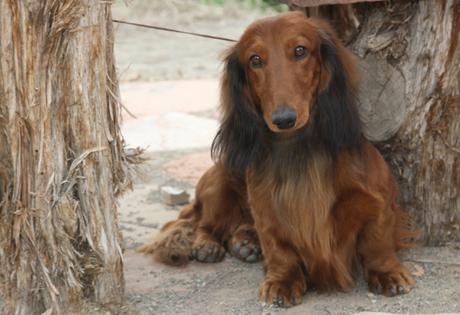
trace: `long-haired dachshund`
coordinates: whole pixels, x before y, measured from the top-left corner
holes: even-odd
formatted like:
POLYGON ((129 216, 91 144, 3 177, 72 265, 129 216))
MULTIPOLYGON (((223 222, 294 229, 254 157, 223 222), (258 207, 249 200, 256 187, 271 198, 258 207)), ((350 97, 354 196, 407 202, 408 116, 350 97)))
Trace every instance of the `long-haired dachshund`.
POLYGON ((196 201, 181 210, 178 220, 166 224, 159 235, 140 250, 153 253, 157 260, 173 265, 185 265, 190 258, 205 262, 222 261, 226 251, 247 263, 264 259, 265 280, 259 290, 261 300, 281 306, 290 306, 300 303, 307 288, 315 287, 321 292, 337 289, 345 290, 354 283, 358 262, 362 260, 365 277, 371 291, 391 295, 409 292, 414 283, 413 275, 400 262, 396 254, 398 250, 409 247, 408 240, 414 236, 395 201, 398 191, 395 180, 379 152, 365 138, 357 107, 356 69, 350 52, 342 46, 328 24, 320 20, 308 19, 298 12, 260 20, 250 26, 226 57, 221 89, 222 114, 220 127, 211 151, 217 164, 206 172, 197 186, 196 201))

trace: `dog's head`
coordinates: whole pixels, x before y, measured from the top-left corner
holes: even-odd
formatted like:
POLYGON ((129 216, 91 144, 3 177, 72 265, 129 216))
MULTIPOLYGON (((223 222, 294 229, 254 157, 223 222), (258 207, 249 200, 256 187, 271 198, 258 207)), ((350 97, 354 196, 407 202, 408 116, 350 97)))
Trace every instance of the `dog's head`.
POLYGON ((249 26, 238 42, 232 49, 225 60, 225 67, 222 83, 222 114, 221 127, 213 145, 213 155, 223 158, 227 169, 242 171, 254 158, 265 124, 273 133, 288 133, 301 129, 313 120, 317 131, 316 133, 330 150, 335 152, 339 149, 353 145, 362 141, 362 128, 356 106, 356 92, 355 81, 357 73, 349 51, 343 47, 328 24, 324 21, 308 19, 300 12, 292 12, 260 20, 249 26), (313 118, 311 114, 314 108, 316 113, 313 118))

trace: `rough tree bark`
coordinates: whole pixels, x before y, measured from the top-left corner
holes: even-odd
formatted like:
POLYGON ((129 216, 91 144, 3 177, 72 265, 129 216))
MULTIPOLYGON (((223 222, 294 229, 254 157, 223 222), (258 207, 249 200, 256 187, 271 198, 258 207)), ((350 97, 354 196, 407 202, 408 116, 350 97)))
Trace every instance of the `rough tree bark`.
POLYGON ((317 8, 307 7, 317 0, 280 0, 278 1, 305 7, 304 12, 308 15, 319 15, 333 20, 348 48, 356 54, 362 75, 361 87, 361 114, 367 125, 366 133, 383 154, 397 178, 402 193, 399 202, 415 223, 415 227, 423 232, 421 240, 431 245, 460 240, 460 0, 433 0, 413 1, 405 0, 348 4, 356 0, 321 0, 321 3, 342 3, 317 8))
POLYGON ((118 228, 116 197, 131 185, 130 171, 139 160, 136 150, 130 155, 124 149, 124 142, 120 132, 120 116, 119 91, 113 53, 113 29, 109 1, 85 0, 1 0, 0 5, 0 275, 0 285, 6 301, 2 314, 68 314, 84 310, 85 300, 100 304, 121 303, 124 292, 121 239, 118 228))
MULTIPOLYGON (((460 40, 460 1, 430 0, 394 4, 389 7, 373 11, 368 20, 376 19, 373 23, 385 25, 387 17, 394 23, 395 28, 385 27, 370 36, 367 46, 377 58, 378 64, 386 75, 386 80, 378 95, 386 98, 388 103, 392 102, 393 90, 385 88, 390 83, 404 88, 403 98, 393 112, 399 112, 401 119, 393 119, 391 114, 379 118, 380 122, 386 119, 393 120, 394 124, 387 124, 388 133, 375 140, 392 168, 397 175, 402 192, 401 203, 424 233, 423 239, 429 244, 437 244, 460 239, 460 40), (384 46, 376 46, 381 35, 384 46), (391 37, 391 43, 384 47, 388 41, 391 37)), ((363 29, 367 29, 372 23, 363 23, 363 29)), ((374 72, 364 72, 370 78, 374 72)), ((376 108, 382 104, 376 102, 372 107, 376 108)))

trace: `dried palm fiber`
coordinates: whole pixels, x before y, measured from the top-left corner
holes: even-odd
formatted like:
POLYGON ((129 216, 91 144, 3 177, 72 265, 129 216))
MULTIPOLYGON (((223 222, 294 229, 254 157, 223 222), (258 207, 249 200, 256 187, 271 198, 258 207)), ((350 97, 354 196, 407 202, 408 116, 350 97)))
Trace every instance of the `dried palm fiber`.
POLYGON ((66 314, 76 307, 81 310, 83 300, 90 300, 100 304, 121 302, 124 291, 121 239, 116 213, 117 203, 116 198, 132 185, 132 172, 141 161, 140 150, 126 150, 120 130, 121 120, 118 83, 113 50, 113 29, 109 2, 92 0, 52 0, 28 1, 2 0, 0 4, 0 226, 0 286, 6 302, 1 314, 66 314))

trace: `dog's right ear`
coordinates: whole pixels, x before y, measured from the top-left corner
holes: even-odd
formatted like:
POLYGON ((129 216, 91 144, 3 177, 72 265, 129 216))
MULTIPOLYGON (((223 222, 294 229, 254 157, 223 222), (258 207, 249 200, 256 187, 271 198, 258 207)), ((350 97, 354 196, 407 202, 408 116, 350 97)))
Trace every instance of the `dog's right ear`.
POLYGON ((213 159, 216 164, 224 167, 227 176, 234 174, 242 175, 244 176, 247 166, 254 162, 261 139, 262 121, 253 111, 254 105, 250 95, 245 66, 239 61, 239 47, 236 45, 227 56, 224 61, 224 71, 221 83, 221 117, 219 130, 212 144, 211 153, 213 159))

